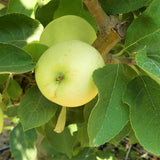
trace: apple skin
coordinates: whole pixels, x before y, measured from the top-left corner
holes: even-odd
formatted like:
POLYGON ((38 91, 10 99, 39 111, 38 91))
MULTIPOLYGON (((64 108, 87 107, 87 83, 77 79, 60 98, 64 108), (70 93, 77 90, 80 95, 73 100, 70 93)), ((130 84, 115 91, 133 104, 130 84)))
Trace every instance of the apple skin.
POLYGON ((0 108, 0 134, 2 132, 3 126, 3 121, 4 121, 3 117, 3 113, 1 107, 0 108))
POLYGON ((96 33, 93 27, 84 19, 78 16, 72 15, 65 15, 67 16, 63 16, 54 20, 47 25, 43 31, 40 38, 40 43, 41 43, 50 47, 51 46, 56 43, 59 42, 67 40, 78 40, 91 44, 95 41, 96 37, 97 39, 96 33))
POLYGON ((51 101, 63 106, 70 107, 75 107, 80 106, 85 104, 91 100, 97 95, 98 91, 93 81, 92 77, 93 71, 105 65, 103 58, 97 50, 88 44, 81 41, 75 40, 71 40, 58 43, 49 48, 40 58, 36 66, 35 72, 35 76, 37 84, 40 90, 45 97, 51 101))

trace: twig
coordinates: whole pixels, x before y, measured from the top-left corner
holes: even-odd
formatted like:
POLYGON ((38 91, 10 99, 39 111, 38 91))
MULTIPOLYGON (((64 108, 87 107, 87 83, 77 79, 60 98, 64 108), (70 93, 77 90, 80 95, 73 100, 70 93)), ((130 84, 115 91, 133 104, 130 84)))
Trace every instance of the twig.
POLYGON ((127 160, 132 147, 132 144, 130 145, 125 157, 125 160, 127 160))
POLYGON ((109 15, 108 17, 101 7, 98 1, 99 0, 83 0, 83 1, 86 5, 88 8, 88 9, 92 16, 95 20, 97 24, 98 28, 99 31, 102 32, 100 31, 104 31, 108 34, 110 31, 112 27, 111 27, 109 15))
POLYGON ((136 63, 135 59, 131 59, 126 57, 118 57, 111 54, 107 54, 106 57, 105 61, 106 65, 108 62, 109 64, 114 63, 121 62, 122 64, 135 65, 136 65, 136 63))
POLYGON ((157 156, 154 155, 153 158, 153 160, 158 160, 157 156))
POLYGON ((125 33, 124 24, 123 22, 119 21, 118 17, 114 16, 108 16, 104 11, 97 0, 83 0, 89 11, 95 20, 97 24, 98 28, 98 36, 96 40, 93 44, 93 45, 101 54, 104 59, 105 60, 106 60, 106 56, 113 47, 123 38, 124 38, 125 33))

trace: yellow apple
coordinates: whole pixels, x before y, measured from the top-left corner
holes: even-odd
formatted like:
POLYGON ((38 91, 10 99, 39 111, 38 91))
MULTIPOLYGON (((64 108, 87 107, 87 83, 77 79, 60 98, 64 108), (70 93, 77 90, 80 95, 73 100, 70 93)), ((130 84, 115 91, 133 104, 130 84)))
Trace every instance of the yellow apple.
POLYGON ((95 41, 96 37, 96 33, 92 26, 84 19, 78 16, 72 15, 67 15, 56 19, 49 23, 43 31, 40 38, 40 43, 44 44, 50 47, 51 46, 56 43, 59 42, 67 40, 80 40, 85 42, 91 44, 95 41))
POLYGON ((102 57, 98 51, 95 48, 88 44, 78 40, 71 40, 58 43, 49 48, 40 58, 36 66, 35 72, 35 76, 37 84, 40 90, 44 96, 53 102, 63 106, 70 107, 74 107, 82 105, 88 102, 96 96, 98 91, 93 81, 92 77, 93 71, 105 65, 102 57))
POLYGON ((4 122, 3 117, 3 113, 1 107, 0 108, 0 134, 2 132, 3 126, 3 120, 4 122))

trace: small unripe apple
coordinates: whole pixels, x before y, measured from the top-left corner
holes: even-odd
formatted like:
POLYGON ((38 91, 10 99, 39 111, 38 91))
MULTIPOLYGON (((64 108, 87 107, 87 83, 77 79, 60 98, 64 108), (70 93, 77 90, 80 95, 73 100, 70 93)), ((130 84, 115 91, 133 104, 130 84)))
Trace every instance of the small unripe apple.
POLYGON ((77 40, 69 40, 71 41, 66 41, 58 43, 49 48, 40 58, 37 64, 35 71, 35 76, 37 84, 40 90, 44 96, 53 102, 63 106, 69 107, 73 107, 80 106, 88 102, 96 96, 98 92, 92 78, 93 71, 96 69, 104 66, 104 60, 100 54, 95 48, 88 44, 77 40))
POLYGON ((0 134, 2 132, 3 126, 3 113, 1 107, 0 108, 0 134))
POLYGON ((59 42, 67 40, 78 40, 91 44, 95 41, 96 37, 96 33, 93 27, 84 19, 78 16, 72 15, 65 15, 67 16, 63 16, 54 20, 47 25, 43 31, 40 38, 40 43, 44 44, 50 47, 51 46, 56 43, 59 42))

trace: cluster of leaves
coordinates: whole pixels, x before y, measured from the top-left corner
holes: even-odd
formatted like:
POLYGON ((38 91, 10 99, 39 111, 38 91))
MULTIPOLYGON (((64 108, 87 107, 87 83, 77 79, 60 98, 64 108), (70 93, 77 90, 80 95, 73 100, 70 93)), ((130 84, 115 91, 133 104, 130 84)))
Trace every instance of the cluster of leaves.
POLYGON ((133 1, 117 0, 100 0, 102 6, 107 14, 118 15, 120 19, 127 22, 127 29, 126 38, 111 51, 111 53, 122 58, 135 59, 137 65, 125 65, 120 63, 114 64, 107 64, 104 68, 94 71, 93 78, 99 92, 98 96, 86 105, 75 108, 67 108, 67 118, 66 127, 63 132, 58 134, 53 131, 60 111, 61 107, 49 101, 41 94, 36 85, 34 77, 34 68, 39 58, 48 47, 39 43, 39 38, 45 26, 54 19, 62 16, 72 14, 80 16, 84 18, 96 29, 96 25, 94 20, 81 0, 34 0, 10 0, 8 6, 0 9, 0 95, 2 98, 0 105, 8 116, 12 117, 16 116, 20 118, 20 122, 12 131, 10 137, 10 145, 13 156, 17 160, 29 159, 34 159, 37 153, 35 143, 37 140, 37 132, 44 136, 41 144, 51 156, 51 159, 74 159, 79 160, 84 159, 88 160, 109 158, 114 159, 114 157, 111 153, 107 152, 98 151, 96 147, 107 142, 117 145, 125 136, 130 136, 130 143, 135 143, 139 142, 146 150, 156 155, 160 155, 160 132, 159 128, 160 114, 160 51, 160 0, 131 0, 133 1))

